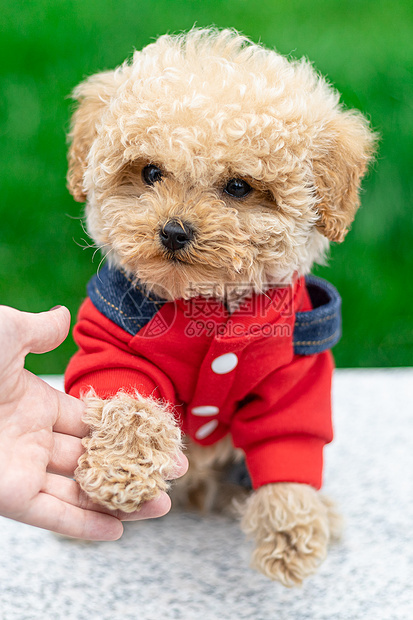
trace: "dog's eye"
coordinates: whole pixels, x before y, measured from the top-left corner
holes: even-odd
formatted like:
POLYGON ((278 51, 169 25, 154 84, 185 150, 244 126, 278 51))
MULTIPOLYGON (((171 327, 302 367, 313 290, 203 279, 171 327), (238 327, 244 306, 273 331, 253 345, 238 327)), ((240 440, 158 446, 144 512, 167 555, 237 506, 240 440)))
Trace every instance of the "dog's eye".
POLYGON ((153 185, 161 180, 163 176, 162 170, 158 167, 154 165, 150 164, 144 167, 142 171, 142 178, 144 182, 148 185, 153 185))
POLYGON ((238 198, 242 198, 249 194, 252 190, 251 186, 245 181, 241 179, 235 179, 230 180, 227 184, 224 189, 225 192, 232 197, 238 198))

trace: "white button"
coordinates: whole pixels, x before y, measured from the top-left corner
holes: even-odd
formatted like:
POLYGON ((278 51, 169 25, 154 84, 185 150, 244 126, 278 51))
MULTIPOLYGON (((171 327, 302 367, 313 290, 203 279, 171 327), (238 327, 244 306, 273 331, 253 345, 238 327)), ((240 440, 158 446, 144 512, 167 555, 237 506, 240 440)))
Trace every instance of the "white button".
POLYGON ((237 356, 233 353, 228 353, 218 357, 214 359, 211 365, 213 371, 217 374, 224 374, 228 373, 234 369, 238 365, 238 360, 237 356))
POLYGON ((214 419, 216 420, 211 420, 211 421, 202 426, 196 431, 195 436, 198 439, 203 439, 210 435, 217 427, 218 425, 218 420, 214 419))
POLYGON ((193 415, 200 416, 206 416, 215 415, 219 413, 219 408, 215 406, 200 406, 196 407, 193 407, 191 411, 193 415))

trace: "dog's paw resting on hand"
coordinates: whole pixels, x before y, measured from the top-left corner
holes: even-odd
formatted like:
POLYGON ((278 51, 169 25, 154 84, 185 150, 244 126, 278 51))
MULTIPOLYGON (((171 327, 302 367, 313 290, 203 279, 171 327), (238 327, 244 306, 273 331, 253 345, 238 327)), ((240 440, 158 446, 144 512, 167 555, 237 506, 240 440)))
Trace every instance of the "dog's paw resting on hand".
POLYGON ((287 586, 298 586, 308 576, 316 572, 319 566, 326 556, 329 543, 339 538, 341 531, 341 519, 330 500, 308 485, 291 483, 277 483, 263 486, 253 493, 243 505, 239 507, 242 517, 241 525, 245 533, 254 539, 255 545, 251 565, 266 576, 287 586))
POLYGON ((93 501, 110 509, 131 512, 139 509, 143 503, 155 498, 162 491, 167 491, 169 485, 168 480, 175 478, 179 451, 181 447, 181 430, 167 407, 152 399, 142 397, 136 392, 133 396, 121 391, 113 398, 104 401, 91 390, 85 397, 86 408, 84 422, 90 426, 90 432, 83 440, 85 451, 80 460, 74 476, 81 487, 93 501))

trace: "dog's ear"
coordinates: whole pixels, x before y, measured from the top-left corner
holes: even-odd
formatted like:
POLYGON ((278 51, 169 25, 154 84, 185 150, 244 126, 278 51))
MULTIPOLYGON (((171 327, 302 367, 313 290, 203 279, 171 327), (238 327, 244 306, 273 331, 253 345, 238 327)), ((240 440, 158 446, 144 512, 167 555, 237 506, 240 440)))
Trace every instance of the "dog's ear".
POLYGON ((376 136, 371 130, 367 121, 360 113, 348 111, 337 111, 334 117, 325 123, 316 139, 312 162, 315 190, 318 201, 317 207, 319 215, 318 228, 329 240, 339 242, 343 241, 360 203, 359 198, 360 184, 375 150, 376 136))
POLYGON ((76 201, 83 202, 87 199, 83 188, 83 180, 88 152, 97 134, 96 125, 114 93, 117 85, 115 71, 108 71, 91 76, 75 88, 71 97, 78 102, 78 106, 72 117, 71 126, 69 137, 70 144, 68 158, 68 188, 76 201))

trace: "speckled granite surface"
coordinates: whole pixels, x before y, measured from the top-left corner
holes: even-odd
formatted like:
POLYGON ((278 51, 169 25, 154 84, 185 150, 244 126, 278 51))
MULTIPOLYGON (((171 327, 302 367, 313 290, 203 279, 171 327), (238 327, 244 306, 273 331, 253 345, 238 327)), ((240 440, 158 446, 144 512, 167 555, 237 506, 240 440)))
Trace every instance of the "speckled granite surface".
POLYGON ((326 451, 325 489, 340 505, 348 523, 343 541, 333 549, 319 573, 298 590, 289 590, 268 581, 248 568, 249 547, 234 522, 219 516, 203 518, 189 514, 176 513, 158 520, 129 524, 122 539, 113 543, 79 543, 56 537, 50 533, 0 518, 0 620, 161 620, 165 619, 192 620, 270 619, 279 620, 412 620, 413 615, 413 374, 412 370, 340 371, 336 373, 334 389, 336 440, 326 451))

